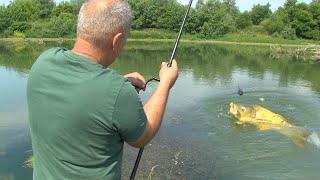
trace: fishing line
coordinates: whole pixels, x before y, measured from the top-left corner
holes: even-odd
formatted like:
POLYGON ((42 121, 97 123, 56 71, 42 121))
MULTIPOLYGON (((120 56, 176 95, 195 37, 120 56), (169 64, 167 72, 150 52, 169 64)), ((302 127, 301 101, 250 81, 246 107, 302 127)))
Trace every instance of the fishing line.
POLYGON ((239 83, 238 85, 238 94, 239 96, 243 96, 244 95, 244 91, 241 89, 239 83))
MULTIPOLYGON (((176 53, 176 51, 180 42, 181 37, 185 24, 186 21, 188 17, 192 4, 193 0, 190 0, 187 10, 185 14, 181 25, 180 30, 177 37, 173 51, 168 64, 168 67, 171 67, 176 53)), ((134 180, 136 175, 137 170, 142 156, 144 149, 145 148, 140 148, 138 155, 136 159, 135 164, 130 177, 130 180, 134 180)), ((147 84, 153 81, 157 81, 160 82, 160 79, 152 77, 154 78, 150 78, 152 79, 147 80, 145 86, 147 86, 147 84)))
POLYGON ((160 79, 154 77, 146 81, 145 86, 146 87, 150 82, 155 81, 160 82, 160 79))

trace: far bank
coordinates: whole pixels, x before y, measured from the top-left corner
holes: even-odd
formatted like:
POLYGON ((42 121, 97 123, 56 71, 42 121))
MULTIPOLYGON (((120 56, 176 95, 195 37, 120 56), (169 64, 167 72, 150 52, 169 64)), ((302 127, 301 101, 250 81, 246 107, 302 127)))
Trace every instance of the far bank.
MULTIPOLYGON (((254 42, 218 40, 206 40, 197 38, 191 39, 190 36, 185 36, 181 41, 183 46, 210 45, 215 45, 228 46, 228 49, 233 49, 237 52, 247 49, 252 49, 254 54, 254 49, 262 49, 266 52, 270 53, 271 57, 276 59, 284 56, 291 56, 296 59, 302 59, 307 61, 316 62, 320 61, 320 44, 308 42, 299 41, 295 44, 290 42, 286 44, 283 42, 274 43, 266 42, 254 42)), ((45 44, 50 44, 62 46, 66 43, 67 44, 73 44, 75 40, 74 38, 0 38, 0 47, 2 43, 4 45, 9 44, 13 45, 15 49, 23 49, 23 46, 27 46, 33 43, 38 45, 45 44)), ((127 49, 143 48, 148 49, 151 47, 156 49, 163 48, 163 46, 167 47, 168 49, 172 48, 172 44, 176 41, 174 38, 170 39, 166 39, 162 36, 163 39, 150 38, 145 37, 139 38, 133 35, 127 40, 130 42, 126 48, 127 49)))

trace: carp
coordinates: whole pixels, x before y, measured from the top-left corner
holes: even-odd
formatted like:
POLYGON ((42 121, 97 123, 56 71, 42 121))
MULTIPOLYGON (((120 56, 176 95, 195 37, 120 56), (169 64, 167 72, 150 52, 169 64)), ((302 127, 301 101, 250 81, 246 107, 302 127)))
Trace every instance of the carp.
POLYGON ((311 133, 301 127, 296 126, 288 122, 284 117, 269 110, 259 105, 248 105, 236 104, 232 102, 230 104, 230 108, 229 112, 239 121, 235 122, 238 124, 250 124, 256 126, 260 131, 272 130, 276 131, 288 137, 298 146, 303 147, 311 134, 311 133))

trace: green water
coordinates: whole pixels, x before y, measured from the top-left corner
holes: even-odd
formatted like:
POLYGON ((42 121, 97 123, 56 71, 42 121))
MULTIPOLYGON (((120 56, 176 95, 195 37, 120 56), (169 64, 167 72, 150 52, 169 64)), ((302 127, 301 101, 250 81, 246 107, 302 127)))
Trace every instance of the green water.
MULTIPOLYGON (((180 67, 180 74, 179 79, 171 94, 162 128, 154 140, 146 147, 138 174, 138 179, 147 179, 151 177, 155 179, 288 179, 318 179, 320 174, 320 149, 308 142, 304 148, 297 147, 286 137, 271 131, 261 132, 251 126, 236 125, 233 118, 228 115, 228 103, 233 102, 252 104, 260 104, 286 117, 291 123, 303 127, 311 132, 320 132, 320 65, 302 62, 289 57, 284 57, 280 59, 271 59, 269 48, 245 46, 241 47, 233 46, 182 44, 177 55, 180 67), (237 96, 238 84, 247 93, 241 97, 237 96)), ((0 179, 32 179, 32 170, 23 167, 23 163, 30 154, 31 143, 28 131, 26 106, 25 89, 28 72, 36 57, 44 50, 55 46, 72 47, 72 43, 61 43, 31 44, 27 43, 11 44, 0 43, 0 175, 0 179)), ((157 75, 160 63, 168 58, 170 54, 172 43, 166 43, 130 42, 125 51, 113 66, 114 69, 123 74, 134 71, 140 72, 147 78, 157 75)), ((132 167, 138 150, 126 146, 124 158, 123 178, 127 180, 132 167)), ((157 84, 153 82, 148 88, 146 92, 141 94, 141 98, 145 101, 155 88, 157 84)))

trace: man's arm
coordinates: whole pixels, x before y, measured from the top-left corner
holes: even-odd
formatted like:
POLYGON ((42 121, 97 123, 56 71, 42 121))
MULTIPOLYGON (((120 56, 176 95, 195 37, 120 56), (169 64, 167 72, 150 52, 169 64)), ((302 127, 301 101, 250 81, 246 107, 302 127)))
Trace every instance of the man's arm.
POLYGON ((162 65, 161 69, 159 73, 160 80, 161 80, 158 87, 154 93, 145 105, 144 108, 148 121, 145 128, 144 132, 140 138, 137 141, 133 142, 128 142, 131 146, 136 147, 138 148, 143 147, 149 143, 153 138, 156 134, 160 128, 165 110, 169 95, 170 90, 175 83, 176 80, 178 76, 178 67, 176 62, 174 59, 172 66, 173 67, 169 67, 168 68, 167 63, 162 63, 162 65))

